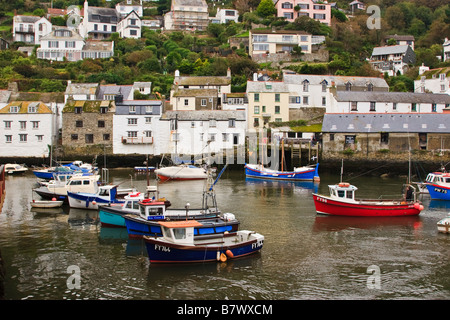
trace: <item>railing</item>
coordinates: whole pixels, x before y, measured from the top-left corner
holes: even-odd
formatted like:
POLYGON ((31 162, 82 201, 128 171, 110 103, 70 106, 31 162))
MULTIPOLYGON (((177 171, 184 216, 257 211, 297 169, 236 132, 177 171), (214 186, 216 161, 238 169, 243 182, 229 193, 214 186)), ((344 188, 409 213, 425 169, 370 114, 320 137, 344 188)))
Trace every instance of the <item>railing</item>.
POLYGON ((121 138, 123 144, 153 144, 153 137, 127 137, 127 136, 121 138))

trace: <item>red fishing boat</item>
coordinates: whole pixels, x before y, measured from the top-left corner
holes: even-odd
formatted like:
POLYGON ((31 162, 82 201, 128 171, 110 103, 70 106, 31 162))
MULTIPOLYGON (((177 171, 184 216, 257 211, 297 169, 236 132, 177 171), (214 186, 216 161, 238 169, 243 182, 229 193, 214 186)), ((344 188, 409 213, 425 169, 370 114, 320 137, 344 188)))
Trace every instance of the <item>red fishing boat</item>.
POLYGON ((329 185, 330 195, 326 196, 313 193, 313 197, 317 214, 322 214, 340 216, 378 217, 410 216, 417 215, 423 210, 423 206, 420 202, 416 200, 416 194, 413 186, 408 185, 410 192, 404 199, 393 200, 383 199, 355 199, 355 193, 357 187, 345 182, 334 185, 329 185))

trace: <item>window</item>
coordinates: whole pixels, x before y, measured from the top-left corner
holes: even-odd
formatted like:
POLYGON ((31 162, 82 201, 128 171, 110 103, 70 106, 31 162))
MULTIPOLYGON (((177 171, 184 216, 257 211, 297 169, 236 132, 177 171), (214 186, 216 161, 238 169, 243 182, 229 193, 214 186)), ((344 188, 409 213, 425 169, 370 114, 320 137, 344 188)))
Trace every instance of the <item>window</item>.
POLYGON ((234 119, 229 119, 228 123, 228 127, 233 128, 234 128, 236 124, 236 120, 234 119))
POLYGON ((222 133, 222 140, 223 142, 227 142, 228 140, 228 135, 230 134, 226 133, 222 133))
POLYGON ((130 30, 130 35, 133 36, 137 36, 137 30, 130 30))
POLYGON ((83 121, 81 120, 77 120, 75 124, 76 128, 77 126, 78 128, 83 127, 83 121))
POLYGON ((351 111, 358 111, 357 108, 357 103, 356 101, 352 101, 351 104, 351 111))
POLYGON ((188 99, 184 99, 184 105, 187 106, 189 105, 189 100, 188 99))
POLYGON ((437 108, 436 103, 433 103, 432 106, 432 110, 430 111, 435 112, 437 111, 437 108))
POLYGON ((136 113, 136 106, 129 106, 129 113, 136 113))
POLYGON ((5 135, 5 142, 7 143, 11 143, 12 141, 12 135, 5 135))
POLYGON ((75 48, 75 41, 65 41, 65 47, 68 48, 75 48))
POLYGON ((127 137, 131 138, 136 137, 137 137, 137 131, 128 131, 127 133, 127 137))
POLYGON ((334 138, 335 136, 332 132, 329 137, 330 137, 330 141, 334 141, 334 138))
POLYGON ((326 97, 322 97, 322 106, 326 106, 326 97))
POLYGON ((393 105, 393 110, 396 111, 397 109, 397 103, 394 102, 393 105))
POLYGON ((259 114, 260 110, 259 112, 259 106, 254 106, 254 114, 259 114))
POLYGON ((153 106, 146 106, 146 111, 144 112, 149 113, 153 113, 153 106))
POLYGON ((82 107, 75 107, 74 109, 74 113, 77 114, 81 114, 82 112, 82 107))
POLYGON ((195 128, 195 123, 193 120, 191 123, 191 128, 195 128))
POLYGON ((94 135, 92 134, 86 134, 85 137, 85 142, 88 143, 93 143, 94 141, 94 135))
POLYGON ((326 92, 327 90, 327 83, 328 85, 327 80, 326 82, 325 80, 321 82, 322 88, 322 92, 326 92))
POLYGON ((208 141, 212 141, 211 142, 215 141, 215 138, 216 134, 214 133, 210 134, 208 136, 208 141))
POLYGON ((412 112, 416 112, 417 110, 417 104, 416 103, 412 103, 411 106, 411 110, 412 112))
POLYGON ((110 134, 103 134, 103 140, 105 141, 109 141, 110 139, 110 134))
POLYGON ((264 106, 266 105, 262 106, 262 113, 265 113, 266 111, 266 106, 264 106))
POLYGON ((42 142, 43 140, 43 135, 36 135, 37 139, 38 142, 42 142))
POLYGON ((146 124, 150 124, 152 119, 151 117, 145 117, 145 122, 146 124))
POLYGON ((313 18, 315 19, 322 20, 326 19, 326 15, 324 14, 313 14, 313 18))
POLYGON ((259 102, 259 93, 255 93, 254 96, 254 100, 255 102, 259 102))
POLYGON ((39 127, 39 121, 31 121, 32 123, 32 128, 34 129, 38 129, 39 127))
POLYGON ((309 82, 308 80, 304 80, 303 83, 303 92, 308 92, 309 90, 309 82))
POLYGON ((27 142, 27 134, 19 134, 19 141, 22 142, 27 142))
POLYGON ((5 121, 4 120, 5 128, 6 129, 11 129, 11 125, 12 121, 7 121, 9 120, 5 121))
POLYGON ((100 128, 104 128, 105 126, 105 121, 103 120, 99 120, 98 123, 98 127, 100 128))
POLYGON ((288 2, 284 2, 283 4, 282 2, 282 8, 285 9, 292 9, 293 7, 292 3, 288 2))
POLYGON ((280 95, 281 94, 277 93, 275 95, 275 102, 280 102, 280 95))
POLYGON ((145 132, 145 137, 149 137, 147 138, 152 137, 152 131, 148 130, 146 131, 145 132))
POLYGON ((367 90, 370 92, 374 91, 373 90, 373 84, 371 83, 370 82, 367 86, 367 90))
POLYGON ((370 102, 370 111, 376 111, 376 102, 370 102))
POLYGON ((253 45, 254 51, 268 51, 269 49, 269 44, 255 44, 253 45))
POLYGON ((128 121, 128 125, 137 125, 137 120, 139 119, 135 118, 129 118, 127 119, 128 121))
POLYGON ((78 134, 71 134, 71 140, 78 140, 78 134))
POLYGON ((284 12, 283 15, 284 18, 289 19, 293 19, 293 13, 291 12, 284 12))
POLYGON ((28 113, 36 113, 37 111, 37 106, 35 105, 31 105, 29 106, 28 107, 28 113))
POLYGON ((253 126, 255 127, 259 127, 259 118, 254 118, 254 121, 253 126))
POLYGON ((350 82, 347 82, 345 85, 345 90, 347 91, 351 91, 352 85, 350 82))
POLYGON ((26 121, 19 121, 20 125, 20 129, 26 129, 26 121))
POLYGON ((209 127, 216 127, 216 120, 212 119, 210 120, 209 121, 209 127))
POLYGON ((268 37, 266 36, 268 35, 253 35, 253 42, 266 42, 268 37))
POLYGON ((59 46, 59 42, 57 41, 48 41, 48 47, 51 48, 58 48, 59 46))
POLYGON ((280 114, 280 106, 275 106, 275 114, 280 114))
POLYGON ((303 99, 303 105, 308 105, 309 103, 309 97, 308 96, 304 96, 303 99))
POLYGON ((10 109, 10 113, 18 113, 19 111, 19 107, 17 106, 11 106, 10 109))
POLYGON ((357 136, 351 135, 346 135, 345 138, 345 144, 347 145, 351 144, 350 145, 355 143, 355 137, 357 136))
POLYGON ((201 106, 206 106, 207 104, 207 99, 201 99, 201 106))
POLYGON ((108 111, 108 107, 100 107, 100 113, 102 114, 106 114, 108 111))

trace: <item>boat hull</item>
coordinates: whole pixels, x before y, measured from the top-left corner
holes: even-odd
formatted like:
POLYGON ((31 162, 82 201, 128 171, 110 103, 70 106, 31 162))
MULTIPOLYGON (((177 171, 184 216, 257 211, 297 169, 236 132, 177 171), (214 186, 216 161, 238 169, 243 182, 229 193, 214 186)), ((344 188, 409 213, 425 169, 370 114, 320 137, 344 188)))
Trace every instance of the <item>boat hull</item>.
MULTIPOLYGON (((264 237, 260 236, 249 241, 245 241, 232 245, 214 245, 210 246, 206 245, 179 245, 161 241, 156 238, 144 237, 150 263, 198 263, 224 261, 219 259, 222 253, 229 258, 237 258, 257 253, 263 248, 264 237)), ((230 236, 235 236, 231 234, 230 236)))
POLYGON ((268 171, 262 170, 258 170, 257 168, 247 164, 245 166, 245 173, 247 177, 262 179, 286 180, 289 181, 312 181, 318 178, 318 164, 314 167, 305 170, 299 171, 276 171, 272 170, 268 171))
POLYGON ((31 207, 36 208, 57 208, 62 206, 63 202, 64 201, 49 201, 33 200, 31 203, 31 207))
POLYGON ((418 215, 421 210, 411 202, 407 203, 403 203, 401 202, 389 204, 375 201, 369 204, 365 204, 356 202, 354 203, 342 201, 338 201, 327 197, 316 194, 313 194, 314 203, 317 213, 322 214, 340 216, 371 217, 383 217, 406 216, 411 216, 418 215))
POLYGON ((44 199, 51 200, 54 198, 58 200, 64 201, 65 203, 69 203, 68 202, 67 194, 62 194, 49 191, 48 188, 44 187, 42 187, 34 189, 35 192, 44 199))
POLYGON ((442 186, 435 184, 427 183, 426 186, 430 195, 431 199, 438 200, 450 200, 450 188, 448 187, 442 186))
POLYGON ((105 206, 101 205, 103 206, 99 206, 99 217, 101 225, 107 227, 115 227, 126 228, 126 225, 124 216, 127 214, 136 214, 134 211, 122 209, 122 205, 116 206, 105 206))
POLYGON ((114 200, 107 199, 97 196, 87 195, 89 194, 67 192, 67 196, 70 207, 75 208, 85 209, 98 210, 99 206, 108 204, 113 203, 121 203, 124 202, 116 199, 114 200))
MULTIPOLYGON (((145 220, 137 216, 127 215, 124 216, 128 234, 130 238, 142 238, 143 236, 160 237, 162 236, 162 231, 159 222, 165 220, 164 216, 157 216, 152 220, 145 220)), ((239 227, 239 223, 236 219, 235 221, 214 224, 212 223, 206 223, 202 226, 194 229, 194 235, 201 235, 223 233, 227 231, 230 232, 237 231, 239 227)), ((212 222, 216 217, 207 218, 207 216, 204 217, 198 216, 193 216, 187 218, 189 219, 195 219, 201 221, 208 221, 212 222)), ((171 217, 170 220, 178 220, 171 217)))
POLYGON ((187 166, 179 167, 175 166, 173 167, 167 167, 158 169, 154 171, 158 178, 163 181, 170 180, 182 181, 187 180, 203 180, 207 178, 207 174, 205 170, 201 168, 193 166, 187 166))

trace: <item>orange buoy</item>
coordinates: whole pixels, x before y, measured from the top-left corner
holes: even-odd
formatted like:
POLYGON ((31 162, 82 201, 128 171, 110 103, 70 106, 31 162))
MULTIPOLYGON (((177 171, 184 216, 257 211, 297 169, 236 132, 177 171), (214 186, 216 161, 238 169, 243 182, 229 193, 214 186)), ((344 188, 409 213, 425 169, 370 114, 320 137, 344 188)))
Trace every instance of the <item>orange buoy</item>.
POLYGON ((226 250, 225 254, 226 252, 226 254, 229 258, 233 258, 234 256, 231 250, 226 250))
POLYGON ((223 253, 221 253, 220 258, 221 263, 222 262, 226 262, 227 260, 227 258, 225 254, 223 253))

